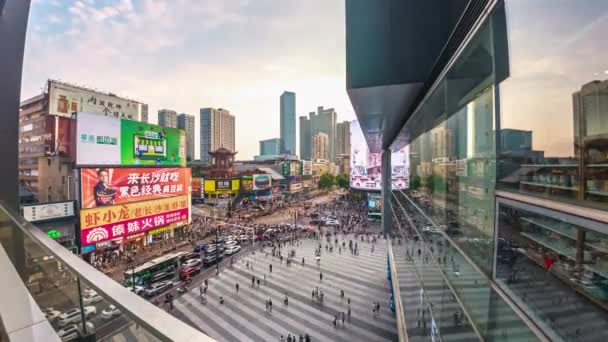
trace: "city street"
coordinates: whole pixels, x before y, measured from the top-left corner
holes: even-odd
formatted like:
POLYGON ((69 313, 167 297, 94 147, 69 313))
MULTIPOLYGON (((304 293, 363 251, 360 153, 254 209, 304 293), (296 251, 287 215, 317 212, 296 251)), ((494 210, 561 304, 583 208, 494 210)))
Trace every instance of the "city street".
POLYGON ((353 239, 353 235, 345 236, 346 246, 340 253, 336 248, 332 253, 325 251, 325 239, 323 243, 320 266, 314 261, 314 251, 320 241, 310 239, 302 240, 302 245, 298 247, 288 245, 282 248, 283 254, 294 249, 296 253, 293 264, 287 266, 286 261, 260 252, 253 255, 244 251, 241 255, 246 256, 231 267, 222 268, 218 277, 214 272, 207 272, 209 285, 206 304, 201 304, 198 287, 202 281, 197 277, 188 293, 175 297, 174 308, 171 312, 167 305, 162 305, 171 313, 220 341, 278 341, 281 335, 286 338, 289 333, 297 335, 308 333, 314 341, 393 341, 397 339, 394 316, 389 309, 389 287, 386 274, 386 250, 383 239, 375 245, 374 253, 370 252, 373 244, 358 241, 359 255, 352 255, 348 249, 348 240, 353 239), (351 302, 351 317, 346 316, 345 324, 338 318, 337 327, 333 325, 334 315, 348 312, 348 297, 351 302), (324 292, 323 302, 313 301, 312 291, 317 287, 324 292), (374 319, 372 304, 376 301, 380 303, 379 315, 374 319), (272 312, 265 311, 265 302, 268 298, 272 300, 272 312), (252 276, 256 278, 255 287, 251 287, 252 276), (225 299, 224 305, 219 303, 220 295, 225 299), (287 292, 288 306, 283 302, 287 292), (340 298, 340 289, 344 291, 344 298, 340 298), (239 293, 234 289, 239 283, 239 293), (303 256, 306 264, 300 264, 303 256), (268 268, 272 263, 272 274, 268 268), (259 288, 256 279, 260 279, 259 288), (324 276, 321 282, 320 273, 324 276))

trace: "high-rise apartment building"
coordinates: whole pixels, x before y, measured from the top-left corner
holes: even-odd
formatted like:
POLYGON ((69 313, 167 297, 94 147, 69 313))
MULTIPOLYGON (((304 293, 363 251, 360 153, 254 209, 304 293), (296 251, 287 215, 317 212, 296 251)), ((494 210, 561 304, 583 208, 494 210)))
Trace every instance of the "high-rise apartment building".
POLYGON ((259 154, 262 156, 273 155, 277 155, 281 154, 281 149, 280 151, 281 143, 281 139, 277 138, 273 138, 271 139, 262 140, 258 143, 260 144, 260 149, 259 154))
POLYGON ((165 127, 175 128, 179 127, 177 125, 177 116, 178 116, 176 111, 168 109, 160 109, 162 110, 158 110, 158 125, 165 127))
POLYGON ((193 115, 189 115, 184 113, 178 114, 177 123, 177 128, 182 129, 186 132, 186 154, 187 160, 194 160, 195 150, 195 118, 193 115))
POLYGON ((235 118, 228 110, 220 108, 202 108, 200 111, 200 158, 202 162, 211 163, 212 159, 208 153, 222 147, 223 147, 235 153, 235 118))
POLYGON ((335 163, 336 157, 336 136, 337 112, 332 108, 324 109, 324 106, 319 106, 316 113, 312 112, 310 113, 311 131, 312 136, 318 133, 325 133, 328 137, 328 160, 335 163))
POLYGON ((350 154, 350 123, 349 121, 345 121, 336 125, 336 159, 340 155, 350 154))
POLYGON ((321 160, 325 160, 325 161, 329 160, 329 138, 327 134, 322 132, 318 132, 313 136, 312 153, 312 158, 314 161, 321 160))
POLYGON ((312 137, 311 122, 309 118, 305 116, 299 116, 299 143, 300 159, 305 160, 311 160, 312 152, 311 154, 312 144, 312 137))
POLYGON ((296 153, 296 116, 295 112, 296 108, 296 94, 292 92, 284 91, 280 98, 280 129, 281 149, 281 153, 295 155, 296 153))
POLYGON ((148 111, 149 109, 147 104, 142 104, 141 107, 141 122, 148 123, 149 118, 148 117, 149 112, 148 111))

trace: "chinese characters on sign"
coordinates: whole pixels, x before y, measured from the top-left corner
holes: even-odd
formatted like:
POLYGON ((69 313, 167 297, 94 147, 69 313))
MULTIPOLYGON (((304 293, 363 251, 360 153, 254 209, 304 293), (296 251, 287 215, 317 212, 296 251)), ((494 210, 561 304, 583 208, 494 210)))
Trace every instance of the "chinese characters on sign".
POLYGON ((217 190, 227 190, 231 189, 231 181, 229 180, 217 180, 216 183, 217 184, 216 187, 217 190))
POLYGON ((184 168, 86 168, 81 170, 82 194, 82 208, 90 208, 125 203, 129 203, 157 198, 181 195, 187 195, 190 182, 190 169, 184 168))

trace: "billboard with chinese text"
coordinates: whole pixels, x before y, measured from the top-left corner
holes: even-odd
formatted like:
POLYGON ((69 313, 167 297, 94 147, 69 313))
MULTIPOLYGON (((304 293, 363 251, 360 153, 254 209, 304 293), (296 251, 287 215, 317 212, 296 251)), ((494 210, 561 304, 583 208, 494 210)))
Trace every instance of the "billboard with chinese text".
POLYGON ((191 194, 193 199, 199 199, 204 198, 203 193, 204 195, 203 187, 202 189, 203 183, 204 181, 202 177, 192 177, 191 180, 191 194))
MULTIPOLYGON (((362 131, 357 120, 351 122, 350 130, 351 134, 350 174, 350 188, 366 190, 380 190, 382 177, 381 170, 381 153, 370 153, 362 131)), ((400 150, 391 152, 391 169, 392 189, 405 189, 409 187, 408 167, 409 161, 409 145, 400 150)))
POLYGON ((185 224, 189 222, 189 212, 190 204, 187 195, 119 205, 86 209, 82 209, 80 217, 81 231, 81 241, 82 245, 88 245, 144 232, 153 229, 166 226, 175 223, 181 223, 185 224))
POLYGON ((98 115, 116 118, 123 118, 131 120, 141 120, 141 110, 142 104, 136 101, 122 98, 109 94, 94 91, 75 86, 57 82, 49 79, 48 93, 49 91, 49 114, 71 118, 72 113, 77 112, 85 112, 94 113, 98 115))
POLYGON ((82 208, 89 208, 128 203, 181 195, 187 195, 190 182, 190 168, 83 168, 81 170, 82 208))
POLYGON ((128 120, 101 116, 94 113, 78 113, 77 120, 77 153, 76 164, 81 165, 120 165, 124 166, 151 165, 186 166, 186 136, 183 130, 128 120))
POLYGON ((271 175, 269 174, 254 174, 253 177, 253 190, 267 190, 271 188, 272 186, 271 175))

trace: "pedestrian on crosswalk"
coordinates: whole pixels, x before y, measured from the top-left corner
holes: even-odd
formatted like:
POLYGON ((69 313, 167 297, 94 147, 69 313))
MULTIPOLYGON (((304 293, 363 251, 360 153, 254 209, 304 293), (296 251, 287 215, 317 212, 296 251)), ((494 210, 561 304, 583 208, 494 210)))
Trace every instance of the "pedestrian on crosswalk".
POLYGON ((251 285, 252 289, 255 285, 255 276, 252 276, 251 285))
POLYGON ((335 315, 334 316, 333 325, 335 329, 337 326, 337 318, 338 320, 337 314, 335 315))
POLYGON ((323 278, 323 275, 321 271, 319 277, 320 278, 320 282, 322 282, 323 278))
POLYGON ((264 286, 266 286, 266 274, 264 274, 264 286))
POLYGON ((351 313, 351 309, 350 305, 348 305, 347 316, 348 316, 348 320, 350 321, 351 313))
POLYGON ((272 312, 272 301, 269 297, 269 311, 272 312))
POLYGON ((236 292, 238 295, 239 290, 239 286, 238 281, 235 285, 236 292))
POLYGON ((259 288, 260 284, 260 280, 258 277, 257 282, 257 288, 259 288))
POLYGON ((341 318, 342 324, 344 327, 345 317, 345 313, 343 312, 341 312, 341 318))

